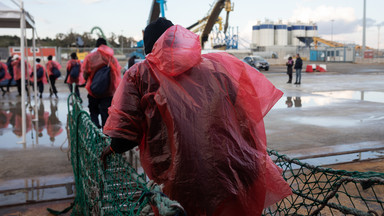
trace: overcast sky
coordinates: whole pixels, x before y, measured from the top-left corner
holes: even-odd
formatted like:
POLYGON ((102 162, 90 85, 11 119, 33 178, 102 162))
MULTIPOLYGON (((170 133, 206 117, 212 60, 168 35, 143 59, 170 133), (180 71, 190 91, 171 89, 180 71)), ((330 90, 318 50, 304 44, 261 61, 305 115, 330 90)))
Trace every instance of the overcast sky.
MULTIPOLYGON (((138 40, 141 39, 141 31, 146 26, 152 0, 24 0, 25 9, 31 13, 35 20, 39 37, 54 37, 58 33, 68 33, 71 29, 78 33, 88 32, 95 26, 99 26, 109 38, 112 32, 118 35, 122 34, 127 37, 131 36, 138 40)), ((305 22, 312 21, 318 23, 319 36, 331 40, 332 24, 333 19, 333 40, 341 42, 362 43, 363 0, 262 0, 231 0, 234 4, 234 10, 230 15, 230 26, 238 26, 240 38, 251 42, 252 25, 256 24, 258 20, 264 21, 266 19, 276 21, 280 19, 284 21, 294 21, 299 20, 305 22)), ((186 27, 204 17, 215 0, 168 0, 165 15, 175 24, 179 24, 186 27)), ((378 25, 382 24, 380 31, 380 48, 384 49, 384 0, 367 0, 367 22, 368 26, 366 34, 367 45, 377 49, 378 41, 378 25)), ((13 34, 21 34, 16 30, 0 29, 0 35, 13 34)), ((15 8, 11 0, 1 0, 5 5, 15 8)), ((220 14, 225 19, 225 13, 220 14)))

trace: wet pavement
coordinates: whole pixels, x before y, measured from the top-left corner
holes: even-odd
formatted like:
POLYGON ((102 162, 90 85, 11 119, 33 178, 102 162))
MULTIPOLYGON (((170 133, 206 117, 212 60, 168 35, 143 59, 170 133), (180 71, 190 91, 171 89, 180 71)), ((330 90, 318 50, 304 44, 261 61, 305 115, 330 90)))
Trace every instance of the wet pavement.
POLYGON ((284 96, 278 101, 276 105, 265 118, 265 124, 267 135, 268 147, 293 157, 303 157, 303 154, 311 155, 312 159, 305 160, 315 165, 323 165, 384 157, 384 65, 331 64, 326 68, 334 68, 336 71, 308 73, 302 72, 302 85, 286 84, 288 77, 285 73, 285 67, 277 67, 271 68, 271 73, 263 72, 268 79, 284 92, 284 96), (361 146, 360 153, 349 153, 356 146, 361 146), (374 150, 362 148, 375 142, 374 150))
MULTIPOLYGON (((302 85, 286 84, 287 78, 284 66, 272 66, 268 72, 262 72, 278 88, 284 92, 283 96, 265 118, 265 124, 267 135, 268 147, 293 157, 297 157, 317 165, 325 165, 324 162, 333 163, 357 162, 363 159, 374 159, 383 158, 384 140, 384 65, 331 64, 326 66, 330 72, 318 73, 302 73, 302 85)), ((47 85, 43 98, 38 100, 38 125, 29 120, 34 119, 34 113, 27 108, 27 120, 31 123, 27 124, 27 144, 18 144, 21 139, 21 104, 15 87, 11 88, 11 93, 1 96, 0 109, 0 161, 2 165, 0 169, 0 206, 54 199, 67 199, 73 197, 73 177, 71 165, 68 156, 68 146, 66 129, 68 88, 60 79, 57 83, 59 92, 58 99, 49 97, 47 85)), ((80 88, 81 94, 84 101, 83 106, 87 108, 86 92, 85 88, 80 88)))

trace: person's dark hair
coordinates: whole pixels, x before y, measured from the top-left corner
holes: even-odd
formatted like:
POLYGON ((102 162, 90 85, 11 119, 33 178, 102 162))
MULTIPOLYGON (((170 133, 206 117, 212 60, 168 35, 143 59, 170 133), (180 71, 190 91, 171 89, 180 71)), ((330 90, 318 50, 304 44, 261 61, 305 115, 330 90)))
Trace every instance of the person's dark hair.
POLYGON ((158 39, 169 27, 173 26, 173 23, 170 21, 164 18, 160 17, 155 21, 151 23, 145 28, 144 33, 144 43, 145 53, 148 54, 151 52, 155 43, 158 39))
POLYGON ((46 58, 49 60, 52 60, 53 59, 52 55, 50 55, 46 58))
POLYGON ((291 55, 288 59, 288 60, 292 60, 292 59, 291 55))
POLYGON ((71 59, 77 59, 77 55, 74 51, 74 53, 71 53, 70 57, 71 55, 71 59))
POLYGON ((300 57, 300 54, 297 53, 297 55, 296 53, 297 57, 300 57))
POLYGON ((98 47, 102 45, 107 45, 106 40, 103 38, 98 38, 96 42, 96 47, 98 47))
POLYGON ((40 63, 41 59, 40 58, 36 58, 36 62, 40 63))

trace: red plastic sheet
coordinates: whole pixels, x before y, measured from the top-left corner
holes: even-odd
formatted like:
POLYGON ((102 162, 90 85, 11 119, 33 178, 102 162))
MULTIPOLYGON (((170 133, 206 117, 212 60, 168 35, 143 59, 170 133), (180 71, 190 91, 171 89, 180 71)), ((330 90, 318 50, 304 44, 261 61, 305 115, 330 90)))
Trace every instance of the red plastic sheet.
POLYGON ((12 78, 8 71, 8 69, 7 65, 1 62, 0 63, 0 68, 4 68, 5 72, 5 76, 1 79, 0 80, 1 81, 8 79, 11 79, 12 78))
POLYGON ((60 70, 62 67, 58 62, 51 60, 47 62, 46 65, 46 71, 48 75, 48 77, 52 75, 52 66, 54 66, 58 69, 60 70))
POLYGON ((92 85, 92 80, 96 72, 103 66, 107 65, 111 68, 111 72, 110 77, 111 79, 108 91, 103 95, 98 97, 106 97, 113 96, 121 80, 121 72, 120 74, 121 67, 116 58, 112 55, 114 54, 113 49, 105 45, 101 45, 97 50, 98 51, 88 54, 85 58, 81 68, 82 71, 88 73, 88 77, 87 82, 85 86, 91 96, 96 97, 90 89, 91 83, 92 85))
POLYGON ((229 54, 220 53, 201 55, 199 36, 177 25, 168 29, 159 39, 145 61, 134 65, 125 75, 113 98, 104 132, 109 136, 128 139, 139 143, 141 161, 146 174, 160 184, 164 184, 164 193, 181 204, 187 211, 188 215, 260 215, 264 208, 291 194, 291 189, 281 176, 281 172, 268 156, 266 150, 266 137, 263 118, 282 95, 261 73, 229 54))
MULTIPOLYGON (((77 79, 74 79, 69 75, 66 81, 69 84, 76 83, 77 85, 81 85, 85 83, 85 80, 83 76, 83 72, 82 67, 80 67, 80 71, 79 76, 77 79)), ((66 70, 69 71, 71 71, 71 68, 76 64, 81 64, 80 60, 79 60, 72 59, 67 62, 66 70)))
MULTIPOLYGON (((12 65, 14 73, 14 80, 18 80, 21 79, 21 60, 20 58, 12 62, 12 65)), ((25 60, 25 73, 26 81, 28 78, 28 74, 30 74, 32 70, 31 65, 27 62, 25 60)))

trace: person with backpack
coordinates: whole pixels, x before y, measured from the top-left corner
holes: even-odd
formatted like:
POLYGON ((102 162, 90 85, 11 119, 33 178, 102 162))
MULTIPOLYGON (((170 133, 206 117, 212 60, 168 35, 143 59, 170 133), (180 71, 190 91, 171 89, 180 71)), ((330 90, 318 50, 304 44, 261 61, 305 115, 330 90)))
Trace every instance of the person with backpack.
POLYGON ((47 57, 48 61, 46 64, 47 73, 49 80, 51 88, 50 89, 50 96, 51 98, 54 93, 57 99, 58 98, 57 91, 57 89, 55 85, 56 79, 60 77, 61 75, 61 74, 60 70, 62 66, 57 62, 52 60, 53 59, 52 55, 50 55, 47 57))
POLYGON ((103 132, 111 138, 111 144, 104 149, 100 159, 105 163, 108 155, 122 153, 139 145, 141 164, 148 178, 162 186, 163 193, 172 200, 178 201, 185 210, 187 215, 232 215, 253 216, 262 214, 263 209, 291 194, 291 189, 281 175, 281 171, 268 155, 266 136, 263 118, 283 94, 263 74, 239 59, 224 52, 201 55, 200 36, 179 25, 174 25, 164 18, 160 18, 145 27, 144 39, 146 59, 130 68, 125 74, 115 94, 103 132))
POLYGON ((75 93, 80 99, 81 101, 81 98, 79 90, 79 85, 81 85, 85 83, 85 81, 83 77, 83 73, 81 69, 81 62, 78 58, 76 53, 71 53, 71 60, 69 60, 66 67, 67 73, 64 83, 67 83, 71 93, 73 93, 73 89, 72 84, 75 83, 75 93))
POLYGON ((91 53, 86 56, 82 65, 82 69, 85 81, 87 80, 85 88, 88 90, 88 105, 91 119, 95 125, 99 128, 103 127, 108 117, 108 109, 111 104, 112 98, 121 80, 121 72, 120 74, 121 67, 114 55, 113 49, 107 46, 105 38, 99 38, 96 43, 96 48, 91 51, 91 53), (100 125, 98 117, 100 114, 102 122, 100 125))
MULTIPOLYGON (((0 61, 0 82, 4 80, 8 80, 12 78, 13 77, 9 74, 8 70, 8 68, 7 64, 4 63, 0 61)), ((1 89, 3 93, 3 97, 7 91, 3 89, 3 88, 1 85, 1 89)), ((1 61, 1 57, 0 59, 1 61)))
MULTIPOLYGON (((45 68, 40 64, 41 60, 40 58, 36 58, 36 69, 37 85, 39 93, 40 93, 39 98, 42 98, 42 96, 44 89, 44 84, 46 84, 47 83, 46 74, 45 68)), ((32 73, 30 75, 30 80, 32 88, 34 88, 34 75, 33 70, 32 73)))

